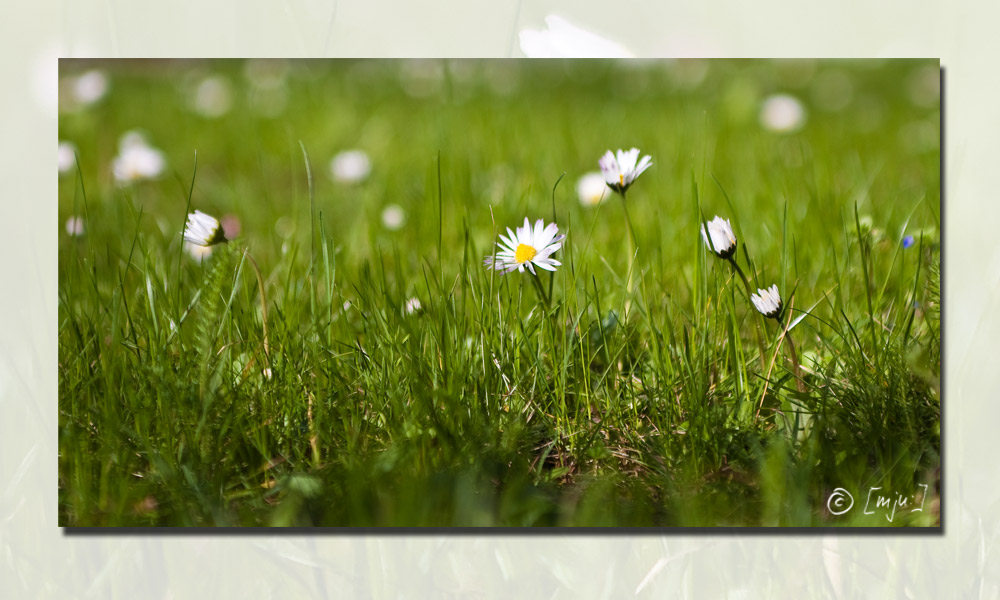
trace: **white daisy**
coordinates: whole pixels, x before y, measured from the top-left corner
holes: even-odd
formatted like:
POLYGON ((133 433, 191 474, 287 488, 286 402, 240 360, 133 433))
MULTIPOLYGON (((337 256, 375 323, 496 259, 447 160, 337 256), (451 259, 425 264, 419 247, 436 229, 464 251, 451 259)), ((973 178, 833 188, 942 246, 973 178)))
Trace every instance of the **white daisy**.
POLYGON ((74 100, 81 106, 88 106, 98 101, 105 96, 109 86, 107 77, 103 71, 94 69, 84 73, 72 81, 72 92, 74 100))
POLYGON ((706 244, 710 249, 714 249, 715 254, 722 258, 728 258, 732 256, 736 249, 737 245, 737 241, 731 225, 728 219, 724 220, 720 216, 716 216, 713 220, 705 223, 701 229, 702 236, 706 244))
POLYGON ((77 216, 72 216, 65 222, 65 228, 68 234, 73 237, 83 235, 85 231, 85 227, 83 219, 77 216))
POLYGON ((609 150, 599 161, 600 167, 607 185, 619 193, 624 193, 631 185, 651 164, 651 156, 647 155, 639 159, 640 151, 636 147, 626 151, 619 149, 616 155, 609 150))
POLYGON ((112 168, 115 179, 120 182, 125 182, 158 177, 165 168, 165 158, 161 151, 147 144, 142 135, 136 132, 127 132, 121 139, 119 143, 119 154, 113 159, 112 168))
POLYGON ((413 314, 421 310, 422 306, 419 298, 413 297, 408 299, 405 305, 404 309, 406 314, 413 314))
POLYGON ((777 285, 772 285, 769 289, 758 289, 758 294, 751 294, 751 300, 758 311, 768 318, 773 318, 777 319, 780 315, 783 306, 781 298, 779 294, 777 285))
POLYGON ((215 218, 198 210, 189 214, 184 234, 185 241, 193 245, 206 247, 227 241, 221 223, 215 218))
POLYGON ((335 181, 349 184, 361 182, 368 176, 371 170, 371 162, 367 154, 361 150, 348 150, 335 155, 330 164, 331 175, 335 181))
POLYGON ((404 209, 400 206, 396 204, 391 204, 386 206, 381 215, 383 224, 385 228, 391 231, 397 231, 406 223, 406 215, 404 209))
POLYGON ((619 44, 576 26, 555 15, 550 15, 545 18, 547 29, 541 30, 524 29, 519 34, 520 47, 525 56, 532 58, 634 58, 633 53, 619 44))
POLYGON ((209 76, 202 80, 195 89, 191 101, 192 108, 200 115, 207 118, 216 118, 225 115, 230 109, 232 105, 232 92, 228 82, 223 76, 209 76))
POLYGON ((594 171, 585 174, 581 176, 577 183, 576 188, 581 205, 586 206, 594 206, 600 203, 608 193, 608 186, 606 185, 604 176, 599 172, 594 171))
POLYGON ((507 238, 501 233, 497 246, 502 250, 494 256, 487 256, 484 262, 486 267, 509 273, 515 270, 522 272, 527 268, 532 274, 536 274, 534 266, 553 272, 561 263, 550 256, 561 248, 565 235, 558 234, 558 226, 554 222, 545 227, 543 220, 539 219, 532 228, 526 217, 523 226, 514 231, 507 227, 507 238))
POLYGON ((785 94, 776 94, 767 98, 761 106, 759 118, 761 125, 771 131, 779 133, 795 132, 802 127, 806 120, 806 111, 801 102, 793 96, 785 94))
POLYGON ((60 141, 58 145, 58 170, 61 175, 69 172, 75 167, 76 161, 76 148, 73 143, 65 141, 60 141))

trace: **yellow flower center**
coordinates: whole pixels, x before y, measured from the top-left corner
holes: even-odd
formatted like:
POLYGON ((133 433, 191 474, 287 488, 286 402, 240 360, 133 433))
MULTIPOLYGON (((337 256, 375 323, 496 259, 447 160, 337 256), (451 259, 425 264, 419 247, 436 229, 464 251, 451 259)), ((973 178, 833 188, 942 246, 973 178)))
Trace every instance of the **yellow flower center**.
POLYGON ((620 174, 620 186, 624 187, 624 174, 620 174))
POLYGON ((520 245, 516 248, 515 259, 517 263, 522 264, 530 260, 538 254, 534 247, 524 244, 518 244, 520 245))

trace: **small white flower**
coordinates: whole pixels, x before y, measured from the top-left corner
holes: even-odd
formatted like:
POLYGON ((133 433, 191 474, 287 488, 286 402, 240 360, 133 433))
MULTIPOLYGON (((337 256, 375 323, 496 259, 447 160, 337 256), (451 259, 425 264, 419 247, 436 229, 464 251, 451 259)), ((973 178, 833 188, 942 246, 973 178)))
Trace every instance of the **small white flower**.
POLYGON ((768 318, 778 318, 781 312, 783 306, 781 298, 778 291, 777 285, 773 285, 767 289, 758 289, 758 294, 751 294, 751 300, 758 311, 768 318))
POLYGON ((571 24, 559 16, 550 15, 545 18, 547 29, 541 31, 526 29, 519 33, 520 48, 528 58, 634 58, 633 54, 621 45, 571 24))
POLYGON ((383 224, 389 231, 397 231, 406 223, 406 215, 404 209, 400 206, 396 204, 389 204, 383 211, 381 216, 383 224))
POLYGON ((595 171, 584 174, 578 181, 576 188, 581 205, 586 206, 594 206, 600 203, 608 193, 608 187, 606 184, 604 174, 595 171))
POLYGON ((83 219, 77 216, 72 216, 65 222, 65 228, 68 234, 73 237, 83 235, 85 231, 85 227, 83 219))
POLYGON ((60 141, 58 147, 58 170, 60 174, 64 174, 72 170, 76 163, 76 146, 70 142, 60 141))
POLYGON ((335 181, 348 184, 357 183, 364 180, 369 174, 371 170, 371 162, 367 154, 361 150, 347 150, 338 154, 332 159, 330 167, 332 177, 335 181))
POLYGON ((722 258, 728 258, 732 256, 736 249, 737 245, 737 241, 731 225, 728 219, 724 220, 720 216, 716 216, 713 220, 705 223, 701 229, 702 236, 706 244, 710 249, 714 249, 715 254, 722 258))
POLYGON ((209 246, 202 246, 185 241, 184 248, 192 258, 199 262, 200 262, 212 254, 213 248, 209 246))
POLYGON ((651 156, 647 155, 639 159, 640 153, 638 148, 633 148, 627 151, 619 149, 616 154, 609 150, 599 161, 599 165, 603 174, 606 184, 614 190, 623 194, 631 185, 651 164, 651 156))
POLYGON ((97 70, 90 70, 77 77, 72 83, 72 92, 74 100, 81 106, 86 106, 94 103, 103 98, 108 89, 108 82, 107 77, 103 71, 97 70))
POLYGON ((421 310, 422 306, 420 301, 417 297, 413 297, 408 299, 405 305, 404 311, 408 314, 413 314, 421 310))
POLYGON ((142 135, 136 132, 127 132, 121 139, 119 143, 119 154, 113 159, 112 168, 115 179, 120 182, 126 182, 158 177, 165 167, 165 161, 163 153, 157 149, 148 145, 142 135))
POLYGON ((186 227, 184 233, 184 238, 186 242, 198 246, 206 247, 227 241, 223 228, 219 221, 215 218, 198 210, 188 215, 186 227))
POLYGON ((792 132, 801 128, 806 119, 806 112, 800 101, 794 97, 786 94, 777 94, 767 98, 762 105, 759 118, 762 126, 769 130, 780 133, 792 132))
POLYGON ((550 256, 561 247, 566 235, 558 234, 558 226, 554 222, 545 227, 542 219, 537 220, 533 228, 526 217, 523 226, 516 229, 516 233, 507 228, 508 236, 500 235, 500 241, 496 245, 502 250, 494 256, 488 256, 484 261, 485 267, 509 273, 515 270, 522 272, 527 268, 532 274, 536 274, 534 266, 553 272, 561 263, 550 256))
POLYGON ((229 83, 223 76, 211 76, 202 80, 195 89, 192 101, 192 108, 200 115, 207 118, 217 118, 227 113, 232 105, 232 96, 229 83))

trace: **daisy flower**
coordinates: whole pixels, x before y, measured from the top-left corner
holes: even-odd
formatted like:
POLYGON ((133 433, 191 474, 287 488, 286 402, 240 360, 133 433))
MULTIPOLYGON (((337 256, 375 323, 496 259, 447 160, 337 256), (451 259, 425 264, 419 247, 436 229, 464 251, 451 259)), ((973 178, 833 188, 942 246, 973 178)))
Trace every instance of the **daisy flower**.
POLYGON ((634 58, 633 54, 627 49, 619 44, 570 23, 557 15, 550 15, 545 18, 546 29, 540 30, 525 29, 519 32, 520 49, 529 58, 634 58))
POLYGON ((484 262, 485 267, 509 273, 515 270, 523 273, 526 268, 534 275, 536 267, 553 272, 561 263, 550 256, 561 248, 565 235, 558 234, 558 226, 554 222, 545 227, 542 219, 537 220, 533 228, 526 217, 523 225, 514 232, 508 226, 507 231, 508 236, 500 235, 500 241, 497 245, 501 250, 494 256, 487 256, 484 262))
POLYGON ((604 156, 599 160, 599 165, 604 176, 606 184, 614 190, 623 194, 631 185, 651 164, 651 156, 647 155, 640 159, 640 151, 636 147, 626 151, 619 149, 617 155, 608 150, 604 156))
POLYGON ((141 134, 135 131, 124 134, 119 143, 120 153, 113 159, 112 168, 114 178, 120 182, 125 182, 158 177, 165 168, 165 158, 161 151, 149 145, 141 134))
POLYGON ((407 300, 407 301, 404 307, 405 314, 414 314, 422 309, 422 305, 419 299, 420 298, 412 297, 407 300))
POLYGON ((584 174, 577 182, 576 189, 580 203, 585 207, 594 206, 600 203, 604 197, 608 194, 608 186, 606 185, 604 176, 599 172, 594 171, 584 174))
POLYGON ((207 247, 227 241, 221 223, 214 217, 198 210, 188 215, 187 222, 184 233, 184 240, 189 243, 198 246, 207 247))
POLYGON ((737 241, 731 225, 728 219, 724 220, 720 216, 716 216, 713 220, 705 223, 701 229, 702 236, 707 246, 714 251, 715 254, 721 258, 727 259, 733 255, 736 249, 737 241))
POLYGON ((767 289, 758 289, 758 294, 751 294, 751 300, 758 311, 768 318, 778 318, 781 312, 783 305, 778 289, 777 285, 773 285, 767 289))
POLYGON ((330 167, 330 172, 333 179, 339 183, 350 184, 358 183, 367 178, 371 170, 371 161, 367 153, 361 150, 354 149, 345 151, 339 153, 331 160, 330 167))

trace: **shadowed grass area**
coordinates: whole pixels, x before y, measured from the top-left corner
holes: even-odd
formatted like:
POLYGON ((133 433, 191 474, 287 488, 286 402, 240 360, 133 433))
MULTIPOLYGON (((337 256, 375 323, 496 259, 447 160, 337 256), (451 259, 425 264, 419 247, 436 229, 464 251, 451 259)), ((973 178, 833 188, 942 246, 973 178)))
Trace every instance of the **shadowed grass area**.
POLYGON ((108 96, 86 107, 63 104, 59 137, 76 145, 77 163, 59 178, 60 525, 591 526, 926 526, 938 524, 940 428, 940 158, 936 60, 879 62, 727 61, 692 62, 532 61, 168 61, 62 62, 62 81, 99 68, 110 82, 108 96), (499 235, 525 219, 555 221, 566 236, 556 272, 502 274, 482 267, 499 235), (634 146, 653 156, 653 165, 627 192, 636 250, 630 262, 623 199, 609 191, 598 206, 578 202, 576 184, 606 150, 634 146), (111 172, 124 133, 138 128, 167 166, 157 177, 116 181, 111 172), (221 218, 232 238, 196 259, 180 238, 187 213, 197 209, 221 218), (731 220, 738 242, 733 265, 711 254, 698 225, 716 215, 731 220), (353 147, 370 157, 370 172, 353 184, 331 174, 331 158, 353 147), (754 309, 739 271, 754 291, 777 283, 784 305, 779 319, 765 319, 754 309), (786 132, 767 110, 775 93, 793 96, 803 112, 786 132), (855 507, 838 516, 827 505, 837 487, 852 493, 855 507), (910 502, 890 512, 878 495, 910 502), (85 228, 71 236, 65 222, 75 215, 85 228))

